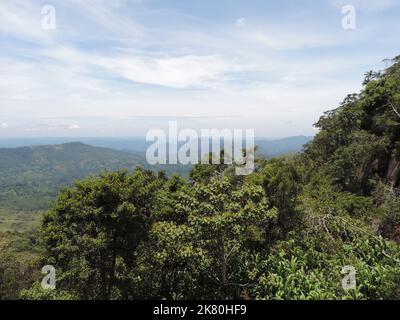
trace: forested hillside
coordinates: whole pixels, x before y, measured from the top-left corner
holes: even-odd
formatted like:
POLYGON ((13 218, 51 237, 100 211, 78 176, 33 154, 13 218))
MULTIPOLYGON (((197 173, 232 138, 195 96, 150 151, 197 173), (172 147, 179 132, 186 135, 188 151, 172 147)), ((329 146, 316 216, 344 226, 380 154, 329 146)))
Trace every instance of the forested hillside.
POLYGON ((132 169, 137 165, 145 165, 145 158, 109 149, 93 147, 79 143, 70 143, 61 145, 27 147, 11 149, 0 149, 0 208, 35 210, 48 208, 49 201, 53 200, 60 187, 69 185, 76 179, 82 178, 90 174, 96 174, 105 169, 114 170, 126 168, 132 169))
MULTIPOLYGON (((89 177, 60 192, 54 204, 45 215, 37 242, 31 237, 23 243, 37 252, 30 261, 38 267, 51 264, 57 269, 57 290, 43 290, 34 272, 28 275, 30 281, 20 280, 22 276, 9 281, 0 293, 4 299, 18 295, 24 299, 400 299, 400 199, 399 195, 400 151, 400 56, 393 60, 390 67, 381 72, 367 72, 362 92, 349 95, 339 107, 323 115, 316 125, 320 130, 314 140, 307 145, 302 153, 273 159, 258 158, 255 172, 249 176, 236 176, 234 167, 225 165, 196 165, 187 179, 177 175, 169 176, 140 168, 132 171, 104 172, 96 177, 89 177), (346 288, 343 283, 346 270, 354 270, 355 288, 346 288)), ((17 271, 12 266, 5 264, 0 278, 17 271)), ((7 251, 8 255, 21 255, 21 248, 18 252, 7 251)))

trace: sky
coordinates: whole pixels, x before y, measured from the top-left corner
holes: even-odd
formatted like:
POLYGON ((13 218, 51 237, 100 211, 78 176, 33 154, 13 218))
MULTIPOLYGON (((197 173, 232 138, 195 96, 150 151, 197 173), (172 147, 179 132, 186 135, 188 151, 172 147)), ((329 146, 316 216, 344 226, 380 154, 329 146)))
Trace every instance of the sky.
POLYGON ((0 0, 0 138, 15 137, 112 137, 143 136, 151 129, 167 127, 170 120, 177 121, 180 129, 191 128, 196 130, 209 128, 254 129, 257 136, 274 138, 298 135, 314 135, 313 125, 324 112, 337 107, 347 94, 359 92, 365 71, 384 69, 387 63, 382 60, 400 55, 400 0, 282 0, 278 1, 258 0, 49 0, 0 0), (355 23, 352 28, 345 27, 349 11, 341 11, 351 5, 355 10, 355 23))

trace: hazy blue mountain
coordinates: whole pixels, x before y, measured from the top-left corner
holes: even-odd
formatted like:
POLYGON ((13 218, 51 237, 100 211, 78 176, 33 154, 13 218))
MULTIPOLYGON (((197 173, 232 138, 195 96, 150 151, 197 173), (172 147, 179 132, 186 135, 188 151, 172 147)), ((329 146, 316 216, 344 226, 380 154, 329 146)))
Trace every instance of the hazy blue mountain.
POLYGON ((307 136, 293 136, 295 137, 290 137, 282 139, 271 140, 265 139, 256 139, 255 143, 259 148, 259 152, 268 158, 282 155, 291 152, 298 152, 302 150, 302 147, 313 139, 313 137, 307 136))
MULTIPOLYGON (((29 146, 51 145, 69 143, 77 141, 91 146, 107 148, 123 151, 132 151, 144 154, 149 146, 153 143, 149 142, 146 142, 145 138, 134 137, 132 138, 16 138, 0 139, 0 148, 13 148, 29 146)), ((307 136, 294 136, 291 137, 280 139, 256 138, 256 143, 259 147, 260 153, 268 157, 280 155, 290 152, 296 152, 301 151, 303 145, 313 139, 313 137, 307 136)))

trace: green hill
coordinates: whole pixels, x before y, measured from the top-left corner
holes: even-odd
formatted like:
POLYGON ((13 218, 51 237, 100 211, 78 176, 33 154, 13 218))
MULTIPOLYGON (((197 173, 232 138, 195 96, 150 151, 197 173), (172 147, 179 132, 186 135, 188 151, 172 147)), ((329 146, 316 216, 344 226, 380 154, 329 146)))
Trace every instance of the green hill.
POLYGON ((132 169, 138 165, 145 166, 145 159, 141 155, 123 152, 105 148, 94 147, 80 143, 69 143, 60 145, 27 147, 11 149, 0 149, 0 208, 4 208, 20 210, 38 210, 47 208, 49 202, 55 197, 60 187, 69 185, 75 180, 90 174, 96 174, 103 170, 116 170, 125 168, 132 169))

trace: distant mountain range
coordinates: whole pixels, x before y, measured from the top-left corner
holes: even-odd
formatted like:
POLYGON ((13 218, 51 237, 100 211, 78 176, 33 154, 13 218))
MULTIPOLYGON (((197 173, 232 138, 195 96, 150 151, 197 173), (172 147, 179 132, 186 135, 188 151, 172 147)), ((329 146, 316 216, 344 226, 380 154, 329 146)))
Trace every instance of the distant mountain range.
POLYGON ((289 153, 302 151, 304 145, 311 141, 314 137, 306 136, 295 136, 286 138, 273 140, 265 139, 256 139, 255 143, 259 148, 259 153, 263 155, 268 158, 272 157, 279 156, 289 153))
MULTIPOLYGON (((4 138, 0 138, 0 148, 13 148, 31 146, 53 145, 69 143, 78 141, 85 144, 93 146, 113 149, 121 151, 133 151, 141 153, 145 152, 151 143, 142 138, 136 137, 138 138, 4 138)), ((301 150, 302 146, 314 138, 310 136, 295 136, 291 137, 279 139, 256 138, 256 143, 260 148, 261 153, 269 157, 283 154, 289 152, 297 152, 301 150)))
MULTIPOLYGON (((180 165, 151 166, 146 162, 145 153, 150 144, 143 140, 135 139, 118 140, 114 139, 84 139, 80 142, 64 142, 69 139, 54 138, 52 139, 6 139, 0 140, 0 147, 4 146, 8 148, 0 148, 0 208, 20 210, 39 210, 47 208, 50 201, 54 199, 60 187, 72 184, 74 180, 82 178, 90 174, 97 174, 105 169, 112 170, 117 170, 126 168, 131 169, 140 165, 147 169, 164 170, 169 174, 176 172, 186 176, 192 167, 180 165), (62 144, 50 144, 52 143, 64 143, 62 144), (22 146, 27 143, 30 146, 22 146)), ((259 147, 259 153, 269 157, 277 156, 292 152, 300 151, 303 145, 313 138, 303 136, 276 140, 257 140, 256 143, 259 147)))

